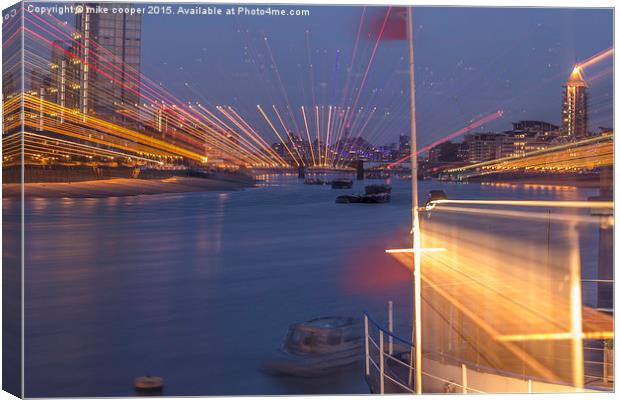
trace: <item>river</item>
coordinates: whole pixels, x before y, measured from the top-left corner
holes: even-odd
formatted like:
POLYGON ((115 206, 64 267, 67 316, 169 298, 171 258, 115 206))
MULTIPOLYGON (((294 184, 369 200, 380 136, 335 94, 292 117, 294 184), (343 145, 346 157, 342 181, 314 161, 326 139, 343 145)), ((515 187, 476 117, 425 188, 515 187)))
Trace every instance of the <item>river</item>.
MULTIPOLYGON (((328 377, 313 379, 271 376, 261 371, 261 364, 279 348, 289 324, 325 315, 361 316, 364 310, 384 318, 387 300, 394 300, 397 327, 409 324, 411 288, 408 273, 401 268, 383 263, 383 249, 406 245, 410 218, 410 194, 408 181, 392 180, 394 190, 390 204, 335 204, 336 191, 326 186, 303 185, 293 176, 268 176, 259 187, 237 191, 88 199, 34 199, 26 201, 25 338, 25 393, 27 397, 108 396, 134 395, 133 378, 147 373, 165 378, 165 395, 243 395, 368 393, 360 363, 328 377)), ((461 184, 424 181, 419 185, 423 198, 430 189, 444 189, 450 198, 540 199, 585 199, 598 191, 561 187, 461 184)), ((592 278, 596 259, 595 233, 588 231, 582 255, 584 275, 592 278)), ((8 215, 15 211, 15 200, 4 199, 4 212, 8 215)), ((356 182, 354 189, 360 191, 362 183, 356 182)))

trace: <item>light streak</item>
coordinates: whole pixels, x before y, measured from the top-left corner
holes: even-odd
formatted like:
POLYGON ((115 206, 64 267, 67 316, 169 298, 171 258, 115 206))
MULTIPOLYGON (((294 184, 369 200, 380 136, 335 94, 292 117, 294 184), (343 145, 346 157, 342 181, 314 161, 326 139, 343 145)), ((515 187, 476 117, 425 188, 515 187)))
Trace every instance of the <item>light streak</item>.
POLYGON ((351 61, 348 68, 347 73, 347 77, 345 85, 342 94, 341 104, 344 104, 346 102, 351 76, 352 76, 353 66, 356 58, 358 46, 360 41, 360 36, 361 32, 366 11, 366 6, 364 6, 359 20, 356 38, 353 49, 352 54, 351 61))
POLYGON ((569 236, 570 240, 568 250, 569 254, 568 261, 569 306, 570 310, 570 331, 572 335, 571 346, 573 368, 573 384, 578 388, 584 387, 584 366, 583 341, 580 336, 583 335, 582 301, 581 284, 581 269, 579 249, 579 241, 575 222, 572 222, 570 227, 569 236))
MULTIPOLYGON (((230 113, 222 107, 219 107, 218 110, 223 114, 238 128, 248 136, 252 138, 252 134, 238 121, 231 115, 232 111, 230 113)), ((264 158, 264 155, 260 151, 260 150, 243 138, 240 135, 239 138, 248 143, 252 150, 256 151, 257 154, 260 154, 260 158, 257 159, 259 160, 265 161, 269 164, 271 162, 268 158, 264 158)))
MULTIPOLYGON (((486 216, 494 216, 512 218, 523 220, 535 220, 546 221, 551 220, 561 222, 574 221, 572 222, 599 224, 603 221, 600 216, 561 214, 556 213, 552 214, 549 214, 545 212, 534 212, 480 208, 456 207, 443 206, 435 209, 442 212, 451 212, 469 214, 476 214, 486 216)), ((613 216, 605 217, 604 223, 610 226, 614 226, 614 220, 613 216)))
POLYGON ((574 340, 576 336, 579 340, 609 339, 614 339, 614 331, 601 331, 599 332, 589 332, 585 333, 583 332, 576 335, 572 332, 564 332, 558 333, 552 332, 548 333, 528 334, 500 335, 496 336, 495 339, 501 341, 537 341, 560 340, 574 340))
POLYGON ((280 85, 281 90, 286 104, 289 115, 297 132, 301 131, 300 130, 296 120, 293 114, 292 115, 292 110, 287 92, 281 78, 278 67, 267 37, 265 37, 264 41, 272 62, 277 79, 280 85))
POLYGON ((315 110, 316 120, 315 124, 316 128, 317 142, 318 155, 319 161, 319 165, 323 165, 321 154, 320 127, 319 109, 318 106, 315 106, 315 110))
MULTIPOLYGON (((499 110, 497 111, 469 124, 466 126, 448 135, 447 136, 417 150, 417 154, 420 154, 446 141, 450 140, 476 128, 487 123, 499 118, 503 117, 503 111, 499 110)), ((411 155, 408 155, 392 163, 388 164, 386 168, 390 169, 391 168, 405 161, 410 159, 411 155)))
POLYGON ((449 200, 436 200, 432 203, 439 204, 468 204, 491 205, 517 206, 538 207, 548 207, 571 208, 603 209, 613 208, 613 202, 609 201, 549 201, 527 200, 453 200, 447 199, 449 200))
POLYGON ((257 105, 257 108, 273 131, 279 139, 280 141, 291 156, 298 168, 301 165, 297 160, 289 148, 286 144, 286 143, 279 134, 277 130, 269 118, 260 105, 257 105))
POLYGON ((385 250, 385 253, 391 254, 408 253, 413 253, 438 252, 445 251, 448 249, 444 248, 422 248, 418 249, 412 248, 406 248, 402 249, 389 249, 385 250))
MULTIPOLYGON (((171 105, 168 109, 167 119, 176 124, 175 128, 177 133, 169 132, 169 137, 185 142, 193 146, 199 146, 199 140, 204 140, 215 148, 228 152, 230 157, 241 163, 252 159, 262 166, 263 161, 259 161, 254 154, 257 148, 241 136, 237 136, 241 143, 237 144, 230 141, 230 136, 238 133, 228 132, 214 128, 210 120, 204 121, 205 116, 198 113, 196 109, 187 111, 182 105, 174 105, 175 99, 172 95, 171 105), (248 150, 248 154, 241 154, 248 150)), ((146 77, 140 75, 138 71, 127 65, 121 66, 122 61, 116 56, 93 41, 89 41, 91 49, 90 55, 93 60, 98 59, 98 69, 92 70, 103 75, 117 73, 121 75, 120 81, 114 81, 126 88, 130 88, 125 83, 140 87, 142 95, 147 92, 156 96, 160 92, 166 99, 171 97, 155 84, 155 91, 147 85, 143 85, 143 82, 152 82, 146 77), (95 49, 106 56, 104 57, 97 53, 95 49)), ((72 44, 72 49, 80 49, 84 47, 82 43, 76 40, 73 35, 76 32, 64 33, 55 26, 35 15, 34 17, 67 39, 62 39, 53 32, 29 19, 31 23, 50 37, 72 44)), ((131 105, 125 105, 130 108, 125 110, 123 114, 152 127, 158 127, 151 120, 143 120, 145 114, 154 115, 154 110, 131 105)), ((84 65, 91 65, 84 60, 62 48, 57 46, 60 51, 84 65)), ((98 95, 112 94, 112 90, 106 86, 95 88, 98 95)), ((37 59, 37 55, 28 52, 26 62, 37 59)), ((159 104, 159 100, 145 96, 148 101, 159 104)), ((27 33, 37 39, 42 39, 40 35, 31 32, 27 33)), ((41 68, 47 68, 47 62, 42 62, 41 68)), ((202 156, 200 160, 204 161, 206 157, 202 156)), ((64 111, 62 109, 59 114, 63 115, 64 111)), ((42 42, 50 44, 43 39, 42 42)), ((53 42, 50 46, 56 46, 53 42)), ((82 122, 86 121, 84 116, 82 122)))
MULTIPOLYGON (((604 155, 608 155, 609 151, 613 149, 613 134, 603 134, 596 137, 560 145, 545 149, 533 151, 519 156, 511 156, 446 170, 445 173, 459 173, 468 170, 483 168, 487 169, 504 170, 511 170, 530 167, 536 163, 540 165, 548 165, 555 160, 560 163, 559 168, 564 163, 574 157, 575 151, 586 152, 593 150, 596 151, 603 151, 604 155), (582 151, 577 149, 583 147, 582 151)), ((595 159, 590 155, 583 161, 573 166, 576 168, 593 163, 595 159)), ((603 157, 603 161, 608 162, 610 158, 603 157)))
MULTIPOLYGON (((392 8, 393 7, 389 6, 383 21, 379 34, 375 43, 368 62, 359 87, 357 91, 357 95, 352 105, 352 109, 356 109, 358 103, 362 92, 364 87, 378 47, 385 29, 392 8)), ((350 124, 350 121, 347 121, 347 124, 350 124)))
POLYGON ((310 146, 311 154, 313 162, 313 166, 316 167, 316 161, 313 148, 312 139, 311 140, 308 124, 304 107, 302 104, 301 109, 302 113, 305 127, 307 135, 309 146, 310 146))
POLYGON ((246 120, 241 117, 234 109, 235 108, 230 107, 230 109, 238 118, 238 119, 244 123, 249 131, 253 133, 252 137, 257 143, 262 144, 263 149, 268 152, 272 154, 281 164, 283 166, 289 164, 277 154, 261 136, 258 132, 248 124, 246 120))
POLYGON ((298 148, 297 143, 294 142, 290 134, 290 131, 285 124, 276 106, 272 105, 273 110, 275 111, 276 115, 284 130, 293 148, 299 159, 301 165, 305 165, 305 161, 299 152, 297 146, 298 148))
MULTIPOLYGON (((580 296, 574 296, 574 286, 557 286, 564 281, 569 268, 574 272, 579 269, 567 266, 567 261, 578 263, 579 257, 567 254, 562 244, 574 244, 570 236, 553 248, 550 264, 545 267, 547 247, 540 243, 537 236, 505 237, 492 232, 463 228, 463 224, 454 224, 451 218, 446 225, 435 217, 427 222, 422 236, 423 248, 444 248, 447 250, 427 253, 421 277, 425 284, 424 299, 426 308, 423 312, 426 327, 433 330, 434 335, 426 335, 425 348, 427 352, 445 352, 443 331, 454 330, 475 352, 461 352, 462 344, 457 346, 456 352, 442 354, 448 358, 452 355, 476 363, 481 359, 487 360, 492 368, 502 371, 518 373, 527 367, 536 376, 554 381, 573 380, 583 371, 583 360, 576 359, 569 363, 548 358, 550 353, 566 351, 565 342, 571 340, 613 338, 613 320, 608 316, 581 305, 580 296), (447 313, 453 308, 459 313, 448 324, 447 313), (581 325, 580 313, 584 313, 583 326, 575 326, 575 320, 581 325), (523 342, 541 342, 541 346, 531 343, 526 346, 523 342)), ((391 255, 410 271, 412 258, 417 258, 410 252, 396 252, 391 255)), ((567 237, 560 231, 557 237, 567 237)), ((581 387, 578 378, 574 386, 581 387)), ((555 229, 565 229, 565 225, 555 229)))
POLYGON ((576 67, 583 68, 581 69, 586 68, 591 66, 613 55, 614 53, 614 49, 615 48, 611 47, 598 53, 592 56, 584 61, 577 64, 576 67))

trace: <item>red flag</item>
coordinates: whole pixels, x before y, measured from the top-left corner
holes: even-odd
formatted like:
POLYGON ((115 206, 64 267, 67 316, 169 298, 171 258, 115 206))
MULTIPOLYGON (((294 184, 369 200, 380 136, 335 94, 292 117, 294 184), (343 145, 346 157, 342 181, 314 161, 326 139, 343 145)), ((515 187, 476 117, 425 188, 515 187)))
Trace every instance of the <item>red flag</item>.
POLYGON ((381 7, 377 7, 376 10, 372 10, 370 14, 369 21, 370 28, 369 37, 372 40, 377 40, 378 37, 382 40, 406 40, 407 36, 407 7, 388 7, 387 10, 381 7))

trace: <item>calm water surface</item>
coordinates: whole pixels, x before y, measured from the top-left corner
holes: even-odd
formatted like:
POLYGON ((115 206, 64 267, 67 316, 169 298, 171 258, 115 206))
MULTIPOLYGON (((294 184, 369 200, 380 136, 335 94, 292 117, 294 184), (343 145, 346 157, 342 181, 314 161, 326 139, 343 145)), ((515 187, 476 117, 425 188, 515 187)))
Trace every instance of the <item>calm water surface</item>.
MULTIPOLYGON (((271 376, 261 372, 261 365, 279 346, 290 323, 327 315, 360 316, 365 309, 383 319, 388 299, 395 302, 397 326, 406 327, 410 308, 410 285, 407 272, 384 265, 383 248, 406 246, 409 220, 409 182, 394 180, 393 202, 381 205, 335 205, 334 196, 352 191, 337 192, 328 187, 303 185, 293 177, 270 177, 261 187, 226 193, 199 193, 95 199, 46 199, 26 201, 26 326, 26 396, 34 397, 134 395, 133 378, 147 373, 165 377, 165 395, 220 395, 346 393, 368 393, 361 363, 325 378, 307 379, 271 376)), ((423 182, 421 188, 424 198, 428 190, 441 188, 453 198, 584 199, 597 191, 569 189, 558 190, 423 182)), ((594 229, 583 233, 584 275, 591 273, 596 260, 594 229)), ((8 199, 3 207, 9 214, 15 205, 8 199)), ((356 183, 353 191, 363 192, 362 183, 356 183)))

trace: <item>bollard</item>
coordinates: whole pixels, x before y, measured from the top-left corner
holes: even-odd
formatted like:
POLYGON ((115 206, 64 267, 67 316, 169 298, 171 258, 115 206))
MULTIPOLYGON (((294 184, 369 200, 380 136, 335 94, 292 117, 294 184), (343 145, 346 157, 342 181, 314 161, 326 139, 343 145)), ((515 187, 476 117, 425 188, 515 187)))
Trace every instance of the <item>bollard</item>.
POLYGON ((463 393, 467 393, 467 368, 465 364, 462 364, 462 391, 463 393))

